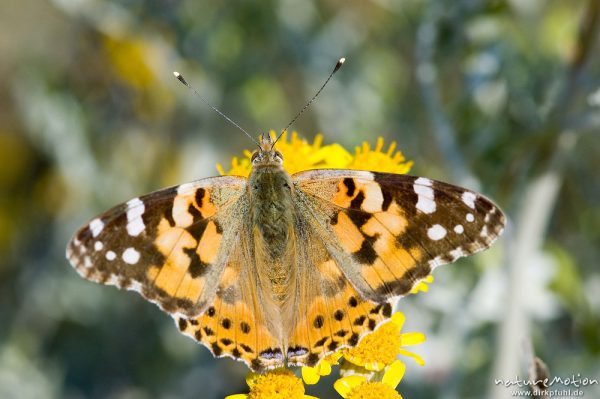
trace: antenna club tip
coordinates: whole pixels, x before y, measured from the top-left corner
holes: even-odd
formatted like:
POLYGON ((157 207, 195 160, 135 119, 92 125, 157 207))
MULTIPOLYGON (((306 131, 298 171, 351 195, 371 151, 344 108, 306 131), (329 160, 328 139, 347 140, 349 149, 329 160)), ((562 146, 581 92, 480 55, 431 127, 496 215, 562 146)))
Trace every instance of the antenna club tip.
POLYGON ((343 57, 339 59, 338 62, 339 64, 343 64, 345 61, 346 60, 345 57, 343 57))
POLYGON ((338 71, 344 63, 346 58, 342 57, 337 62, 333 72, 335 72, 334 73, 338 71))
POLYGON ((182 75, 179 72, 175 71, 173 73, 176 78, 184 85, 189 87, 189 85, 182 75))

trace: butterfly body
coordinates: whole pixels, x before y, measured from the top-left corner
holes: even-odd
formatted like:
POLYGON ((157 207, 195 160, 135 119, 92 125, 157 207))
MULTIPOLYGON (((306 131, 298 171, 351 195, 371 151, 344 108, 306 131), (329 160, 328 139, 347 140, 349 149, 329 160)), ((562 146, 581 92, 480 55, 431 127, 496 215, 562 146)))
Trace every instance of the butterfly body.
POLYGON ((350 347, 392 315, 390 301, 406 294, 436 267, 487 248, 500 234, 504 225, 504 215, 493 203, 481 195, 462 188, 420 177, 351 170, 312 170, 290 175, 283 169, 283 158, 266 134, 252 158, 253 168, 249 178, 226 176, 203 179, 136 198, 97 217, 78 231, 68 245, 67 256, 78 272, 87 279, 139 292, 173 316, 180 330, 208 347, 215 356, 228 356, 242 361, 255 370, 291 365, 313 365, 326 355, 342 347, 350 347))

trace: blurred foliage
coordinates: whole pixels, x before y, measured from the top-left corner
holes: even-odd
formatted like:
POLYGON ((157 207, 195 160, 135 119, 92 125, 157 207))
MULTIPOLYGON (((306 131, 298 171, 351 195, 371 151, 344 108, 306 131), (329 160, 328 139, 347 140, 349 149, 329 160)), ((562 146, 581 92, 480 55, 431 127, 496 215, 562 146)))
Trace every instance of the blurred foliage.
MULTIPOLYGON (((487 398, 497 361, 507 344, 499 338, 500 327, 508 319, 506 299, 517 300, 528 321, 534 348, 554 375, 600 376, 600 220, 598 172, 600 168, 600 70, 597 1, 520 0, 376 0, 359 2, 273 0, 235 3, 196 1, 4 0, 0 6, 0 222, 0 392, 1 398, 216 398, 244 390, 245 367, 230 360, 215 361, 207 351, 178 333, 169 317, 135 295, 81 280, 64 259, 64 247, 73 231, 92 216, 121 201, 158 188, 216 174, 216 163, 227 164, 252 144, 173 79, 172 70, 181 71, 203 96, 253 133, 281 129, 314 92, 341 55, 348 61, 311 109, 293 127, 310 141, 321 131, 326 144, 337 142, 350 151, 365 140, 373 144, 380 134, 414 161, 413 173, 478 188, 502 205, 512 222, 503 241, 509 242, 529 216, 518 213, 530 198, 524 195, 538 177, 550 172, 559 186, 555 197, 547 198, 551 210, 540 247, 524 261, 527 267, 518 274, 527 286, 526 292, 515 292, 510 273, 511 245, 500 245, 483 254, 439 271, 429 292, 401 302, 409 330, 424 331, 428 337, 425 368, 409 370, 400 387, 405 397, 487 398)), ((307 391, 319 397, 334 397, 330 382, 307 391)))

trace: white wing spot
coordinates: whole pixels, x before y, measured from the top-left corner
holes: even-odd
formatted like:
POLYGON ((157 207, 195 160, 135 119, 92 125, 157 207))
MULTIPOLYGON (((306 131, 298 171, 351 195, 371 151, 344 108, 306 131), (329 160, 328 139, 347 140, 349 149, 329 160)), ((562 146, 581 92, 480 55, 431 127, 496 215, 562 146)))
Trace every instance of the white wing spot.
POLYGON ((116 253, 110 250, 106 252, 105 256, 107 260, 111 261, 115 259, 116 259, 116 253))
POLYGON ((467 221, 469 222, 473 222, 474 220, 474 215, 470 213, 467 213, 466 218, 467 221))
POLYGON ((103 243, 100 241, 96 241, 94 244, 94 249, 97 251, 99 251, 103 249, 103 243))
POLYGON ((84 259, 84 265, 87 269, 88 268, 92 267, 92 263, 90 257, 88 256, 87 255, 84 259))
POLYGON ((416 206, 417 209, 427 214, 435 212, 436 208, 436 204, 434 198, 434 192, 432 188, 432 181, 426 178, 421 177, 416 179, 413 185, 414 192, 418 195, 418 200, 416 206))
POLYGON ((487 237, 488 235, 488 230, 486 225, 484 225, 480 233, 480 236, 483 237, 487 237))
POLYGON ((91 231, 93 237, 97 237, 103 229, 104 228, 104 224, 100 219, 96 218, 90 222, 89 227, 91 231))
POLYGON ((454 227, 454 232, 458 234, 462 234, 464 231, 464 227, 461 225, 459 224, 454 227))
POLYGON ((462 249, 462 247, 459 247, 455 249, 450 251, 449 253, 450 255, 453 259, 457 259, 465 255, 465 253, 462 249))
POLYGON ((183 183, 185 184, 181 184, 177 189, 177 194, 180 195, 185 195, 190 193, 194 188, 194 184, 190 183, 183 183))
POLYGON ((475 209, 475 204, 476 196, 473 192, 465 191, 462 195, 462 200, 466 205, 472 209, 475 209))
POLYGON ((122 255, 122 258, 126 263, 131 264, 135 264, 139 261, 140 257, 140 253, 136 250, 134 248, 130 247, 125 250, 122 255))
POLYGON ((446 236, 447 232, 445 228, 438 224, 435 224, 435 225, 428 229, 427 234, 430 239, 435 241, 443 239, 446 236))
POLYGON ((132 236, 138 236, 145 228, 144 222, 141 217, 145 211, 145 207, 143 202, 139 198, 135 198, 127 202, 127 217, 128 223, 126 227, 129 235, 132 236))

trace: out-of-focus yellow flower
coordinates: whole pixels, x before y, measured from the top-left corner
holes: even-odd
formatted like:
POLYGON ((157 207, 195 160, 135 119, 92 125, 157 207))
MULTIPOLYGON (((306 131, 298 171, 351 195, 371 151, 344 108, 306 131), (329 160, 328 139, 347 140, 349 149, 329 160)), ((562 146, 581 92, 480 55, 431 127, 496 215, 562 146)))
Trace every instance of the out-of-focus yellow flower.
POLYGON ((401 355, 413 358, 420 365, 424 365, 424 360, 418 355, 404 349, 402 347, 415 345, 425 341, 425 334, 413 332, 407 333, 400 333, 406 317, 400 311, 393 314, 390 320, 378 328, 377 330, 363 338, 356 347, 343 350, 343 355, 345 359, 354 364, 363 367, 368 370, 375 371, 380 371, 386 366, 394 362, 397 356, 401 355))
POLYGON ((137 114, 144 119, 155 121, 170 115, 174 106, 174 99, 172 94, 162 83, 163 79, 158 78, 159 71, 166 69, 162 62, 166 57, 163 48, 151 40, 142 36, 133 34, 129 35, 123 34, 121 35, 108 35, 104 37, 103 47, 114 75, 124 84, 138 92, 133 101, 137 114))
POLYGON ((125 82, 139 89, 151 85, 155 80, 155 76, 154 72, 149 64, 149 53, 151 49, 151 45, 140 38, 134 38, 122 39, 109 36, 106 36, 103 44, 112 66, 117 75, 125 82))
POLYGON ((305 395, 305 389, 301 379, 297 378, 290 370, 284 368, 274 369, 263 374, 251 373, 246 377, 246 381, 250 389, 248 394, 241 394, 229 395, 224 399, 318 399, 309 395, 305 395))
POLYGON ((405 372, 406 366, 400 360, 395 360, 386 370, 381 381, 369 381, 366 377, 358 375, 352 375, 338 379, 334 384, 334 388, 344 399, 397 399, 402 397, 395 389, 403 377, 405 372))
POLYGON ((311 385, 316 384, 319 380, 321 376, 326 376, 330 374, 332 369, 332 365, 337 365, 339 360, 342 356, 341 350, 331 354, 322 359, 316 366, 312 367, 306 366, 302 367, 302 377, 305 383, 311 385))
POLYGON ((433 283, 434 279, 433 275, 428 275, 427 277, 414 286, 410 293, 415 294, 419 292, 428 292, 429 288, 429 284, 433 283))
MULTIPOLYGON (((374 149, 371 149, 367 142, 356 148, 354 156, 337 143, 322 146, 323 136, 319 133, 312 143, 298 137, 298 135, 294 130, 289 141, 287 131, 276 144, 276 148, 282 153, 284 161, 284 169, 291 174, 305 170, 330 168, 337 169, 344 169, 367 170, 379 172, 398 173, 407 173, 412 165, 412 161, 406 161, 401 152, 396 150, 396 143, 392 142, 387 150, 383 152, 384 142, 383 138, 378 138, 374 149)), ((242 158, 233 157, 230 168, 227 172, 219 163, 216 167, 221 175, 249 176, 251 169, 251 151, 246 150, 242 158)), ((270 131, 271 136, 276 137, 275 131, 270 131)))

